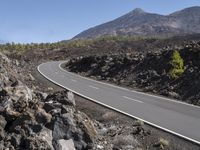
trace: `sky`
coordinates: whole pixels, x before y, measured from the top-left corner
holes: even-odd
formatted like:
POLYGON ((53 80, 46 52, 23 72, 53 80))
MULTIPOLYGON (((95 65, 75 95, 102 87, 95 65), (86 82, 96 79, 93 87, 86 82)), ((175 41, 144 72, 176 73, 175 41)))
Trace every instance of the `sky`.
POLYGON ((70 39, 79 33, 91 27, 110 21, 127 13, 131 11, 136 8, 141 8, 147 12, 151 12, 166 15, 178 10, 189 7, 194 6, 200 6, 200 0, 0 0, 0 40, 8 42, 23 43, 30 43, 53 42, 70 39))

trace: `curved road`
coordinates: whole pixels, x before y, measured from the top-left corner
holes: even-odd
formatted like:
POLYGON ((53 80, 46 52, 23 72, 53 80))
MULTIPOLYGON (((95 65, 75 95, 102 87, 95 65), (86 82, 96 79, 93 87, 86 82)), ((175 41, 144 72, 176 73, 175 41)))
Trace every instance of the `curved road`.
POLYGON ((56 84, 75 93, 88 99, 118 111, 135 118, 140 119, 149 124, 164 130, 194 142, 200 145, 200 107, 195 106, 184 103, 161 97, 147 94, 127 89, 104 83, 92 80, 66 71, 59 66, 65 61, 57 61, 55 62, 49 62, 42 64, 38 66, 38 71, 45 77, 56 84))

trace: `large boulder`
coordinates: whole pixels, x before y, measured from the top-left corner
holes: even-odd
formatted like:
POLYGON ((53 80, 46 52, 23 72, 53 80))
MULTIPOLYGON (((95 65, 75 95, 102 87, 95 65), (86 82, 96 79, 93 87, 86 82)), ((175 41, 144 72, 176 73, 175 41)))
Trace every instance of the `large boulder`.
POLYGON ((86 149, 87 147, 87 141, 84 141, 84 132, 79 128, 77 126, 73 119, 73 117, 69 114, 65 114, 60 117, 57 117, 54 123, 53 128, 53 139, 55 143, 60 139, 64 139, 66 140, 73 139, 74 141, 75 146, 77 150, 86 149))
POLYGON ((63 92, 58 92, 51 94, 47 96, 46 101, 49 101, 58 102, 65 105, 72 106, 74 107, 75 106, 75 102, 74 98, 73 93, 65 91, 61 91, 63 92))

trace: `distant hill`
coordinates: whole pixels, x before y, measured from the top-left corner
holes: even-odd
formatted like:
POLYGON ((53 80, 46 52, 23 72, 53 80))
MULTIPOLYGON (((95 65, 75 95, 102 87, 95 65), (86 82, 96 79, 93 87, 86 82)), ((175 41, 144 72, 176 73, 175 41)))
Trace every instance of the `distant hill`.
POLYGON ((74 39, 87 38, 95 38, 101 36, 114 36, 121 35, 119 36, 147 35, 151 36, 154 35, 159 35, 163 36, 168 35, 180 35, 185 34, 200 33, 200 7, 198 6, 194 6, 196 7, 192 7, 184 9, 180 11, 175 12, 169 15, 161 15, 152 13, 148 13, 139 8, 137 8, 134 10, 125 15, 114 20, 95 27, 89 29, 81 33, 74 37, 74 39))

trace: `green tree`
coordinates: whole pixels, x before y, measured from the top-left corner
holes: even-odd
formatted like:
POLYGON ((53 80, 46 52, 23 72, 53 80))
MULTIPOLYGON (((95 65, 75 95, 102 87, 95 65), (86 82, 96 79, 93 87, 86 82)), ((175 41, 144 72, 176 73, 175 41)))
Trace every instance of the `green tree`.
POLYGON ((181 57, 179 52, 176 50, 175 50, 172 55, 170 63, 172 66, 171 71, 170 69, 170 74, 172 78, 176 79, 177 78, 184 73, 185 70, 184 65, 184 61, 181 57))

